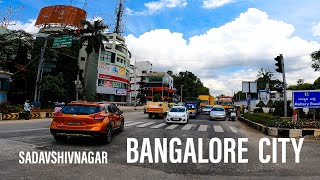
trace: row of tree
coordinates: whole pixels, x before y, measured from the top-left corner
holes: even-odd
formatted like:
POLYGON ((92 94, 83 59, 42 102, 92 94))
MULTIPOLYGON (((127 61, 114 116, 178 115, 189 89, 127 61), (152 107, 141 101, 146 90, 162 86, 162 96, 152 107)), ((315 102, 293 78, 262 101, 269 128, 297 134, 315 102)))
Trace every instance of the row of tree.
MULTIPOLYGON (((87 57, 93 52, 98 52, 100 48, 103 48, 103 41, 109 41, 102 33, 107 27, 100 19, 91 23, 91 22, 84 20, 80 22, 86 27, 86 35, 81 34, 71 31, 65 31, 59 34, 59 36, 69 35, 73 36, 72 45, 70 48, 51 49, 54 39, 53 34, 49 36, 44 56, 44 68, 50 71, 45 71, 41 74, 43 78, 40 84, 40 100, 44 106, 50 105, 47 102, 62 101, 67 102, 75 100, 75 87, 74 82, 76 79, 78 71, 80 72, 80 76, 85 76, 83 72, 79 71, 78 58, 79 50, 84 44, 86 47, 87 57), (51 67, 45 67, 49 64, 51 67)), ((45 38, 41 37, 34 39, 33 35, 28 33, 23 30, 8 30, 0 35, 0 70, 4 70, 13 73, 12 80, 8 95, 8 101, 12 104, 21 104, 27 99, 33 100, 36 81, 37 71, 39 63, 41 51, 45 42, 45 38)))

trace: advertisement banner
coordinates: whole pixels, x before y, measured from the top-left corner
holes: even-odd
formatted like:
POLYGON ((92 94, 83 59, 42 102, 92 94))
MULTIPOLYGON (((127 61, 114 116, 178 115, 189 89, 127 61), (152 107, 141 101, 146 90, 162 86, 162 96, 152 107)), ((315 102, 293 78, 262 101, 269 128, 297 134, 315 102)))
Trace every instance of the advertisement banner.
POLYGON ((125 89, 117 88, 115 92, 116 92, 116 95, 124 95, 125 97, 127 90, 125 89))

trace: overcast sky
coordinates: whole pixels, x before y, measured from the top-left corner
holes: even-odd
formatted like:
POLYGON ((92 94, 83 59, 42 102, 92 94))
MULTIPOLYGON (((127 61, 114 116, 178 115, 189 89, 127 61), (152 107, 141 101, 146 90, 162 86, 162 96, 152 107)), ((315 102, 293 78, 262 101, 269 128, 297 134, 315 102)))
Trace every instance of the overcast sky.
MULTIPOLYGON (((126 0, 126 7, 124 20, 126 41, 130 50, 137 61, 148 60, 152 62, 154 71, 164 71, 171 70, 175 73, 182 71, 191 71, 201 79, 205 86, 209 87, 212 95, 227 94, 241 90, 241 82, 255 80, 260 68, 268 68, 274 72, 275 65, 274 57, 281 53, 284 55, 287 80, 288 84, 296 84, 297 79, 302 79, 306 82, 312 83, 319 76, 319 72, 315 72, 311 67, 310 53, 320 49, 320 1, 315 0, 185 0, 126 0)), ((41 7, 58 4, 73 5, 87 10, 89 20, 100 16, 111 28, 115 20, 114 16, 116 0, 88 0, 86 6, 84 0, 11 0, 0 1, 0 7, 10 4, 15 7, 23 6, 23 10, 16 17, 16 24, 9 27, 13 29, 23 29, 34 34, 38 29, 33 26, 41 7)), ((280 78, 280 74, 275 72, 275 77, 280 78)))

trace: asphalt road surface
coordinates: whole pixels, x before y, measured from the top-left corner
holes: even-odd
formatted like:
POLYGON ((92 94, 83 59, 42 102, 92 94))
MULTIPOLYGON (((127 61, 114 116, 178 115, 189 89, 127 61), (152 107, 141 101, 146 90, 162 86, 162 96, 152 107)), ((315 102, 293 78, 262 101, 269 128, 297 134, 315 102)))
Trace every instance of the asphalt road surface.
MULTIPOLYGON (((305 177, 320 179, 320 141, 305 140, 303 144, 300 156, 300 163, 294 163, 295 155, 291 143, 286 144, 287 154, 286 163, 281 163, 281 147, 279 142, 277 152, 278 158, 278 162, 264 164, 259 161, 259 140, 264 137, 271 138, 259 132, 248 127, 243 123, 236 121, 209 121, 208 116, 202 115, 196 119, 191 119, 188 125, 167 125, 163 119, 148 119, 146 114, 141 111, 125 112, 125 131, 114 135, 112 142, 108 145, 100 145, 91 138, 71 138, 64 142, 56 142, 51 135, 49 131, 49 126, 52 119, 9 121, 0 121, 0 179, 112 179, 211 179, 215 178, 220 179, 267 179, 275 177, 283 179, 302 179, 305 177), (249 151, 243 155, 249 162, 244 164, 238 163, 227 163, 221 162, 216 164, 210 163, 192 163, 190 157, 188 163, 148 163, 145 158, 145 163, 127 163, 127 138, 136 138, 139 143, 139 150, 141 150, 141 143, 144 138, 149 138, 153 148, 154 138, 166 138, 169 140, 176 137, 180 138, 182 142, 181 148, 183 153, 187 138, 193 138, 195 145, 196 152, 198 152, 198 138, 202 138, 203 142, 203 156, 208 159, 209 153, 208 143, 211 138, 232 138, 236 140, 239 138, 248 138, 248 142, 244 145, 249 151), (19 164, 19 151, 106 151, 108 154, 108 164, 38 164, 34 165, 26 164, 19 164)), ((266 154, 272 154, 272 149, 268 147, 264 152, 266 154)))

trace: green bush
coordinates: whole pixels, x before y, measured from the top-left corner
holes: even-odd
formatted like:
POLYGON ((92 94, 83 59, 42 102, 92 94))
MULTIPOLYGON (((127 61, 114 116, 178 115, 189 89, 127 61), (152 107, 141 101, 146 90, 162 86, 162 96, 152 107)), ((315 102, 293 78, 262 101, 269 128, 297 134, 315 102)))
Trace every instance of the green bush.
POLYGON ((18 113, 23 111, 23 105, 19 105, 13 106, 5 102, 6 103, 1 103, 0 106, 0 112, 5 114, 8 113, 18 113))
POLYGON ((251 121, 261 124, 271 127, 284 128, 296 129, 301 128, 320 128, 320 121, 301 120, 299 121, 295 124, 293 124, 291 120, 287 120, 279 119, 279 117, 278 116, 274 116, 270 114, 264 113, 247 113, 243 115, 243 117, 251 121))
POLYGON ((277 120, 279 118, 276 116, 274 116, 270 114, 262 113, 247 113, 243 115, 243 117, 254 122, 266 125, 271 121, 273 120, 277 120))
MULTIPOLYGON (((273 112, 271 113, 275 116, 283 116, 284 114, 284 101, 275 101, 273 104, 273 108, 275 108, 273 112)), ((287 114, 288 116, 292 116, 293 110, 289 105, 290 105, 290 101, 288 101, 287 104, 287 114)))
POLYGON ((263 109, 261 108, 255 108, 253 112, 256 113, 263 113, 263 109))

